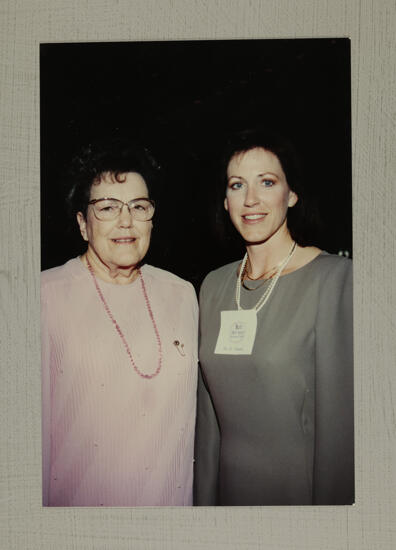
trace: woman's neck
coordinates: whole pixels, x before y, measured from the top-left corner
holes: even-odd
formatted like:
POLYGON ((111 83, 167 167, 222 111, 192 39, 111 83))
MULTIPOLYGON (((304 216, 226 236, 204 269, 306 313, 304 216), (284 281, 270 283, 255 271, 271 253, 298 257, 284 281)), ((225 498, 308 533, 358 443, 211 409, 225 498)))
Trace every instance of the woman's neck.
POLYGON ((256 279, 277 268, 280 263, 285 259, 290 252, 294 242, 287 228, 284 230, 278 232, 265 241, 255 244, 247 244, 246 248, 248 256, 248 272, 249 278, 256 279))
POLYGON ((108 282, 119 285, 126 285, 132 283, 138 276, 138 266, 131 266, 125 267, 108 265, 104 262, 88 247, 88 251, 81 256, 81 260, 84 265, 88 267, 88 263, 90 264, 95 275, 104 282, 108 282))

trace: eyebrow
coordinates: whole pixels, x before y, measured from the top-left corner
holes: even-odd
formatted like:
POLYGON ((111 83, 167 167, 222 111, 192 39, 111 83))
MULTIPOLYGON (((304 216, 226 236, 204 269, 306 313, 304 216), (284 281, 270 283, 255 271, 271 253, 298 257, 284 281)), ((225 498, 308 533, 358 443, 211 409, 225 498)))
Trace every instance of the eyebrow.
MULTIPOLYGON (((275 173, 266 171, 268 172, 259 173, 256 177, 262 177, 267 175, 271 175, 274 177, 279 178, 279 175, 275 173)), ((244 179, 242 176, 232 175, 228 177, 227 181, 231 180, 232 178, 236 178, 241 180, 245 180, 244 179)))
MULTIPOLYGON (((125 202, 120 199, 118 199, 114 197, 102 197, 98 198, 90 199, 90 203, 91 201, 108 200, 115 200, 121 202, 125 202)), ((150 198, 148 197, 138 197, 134 199, 130 199, 129 201, 125 201, 128 202, 139 200, 150 200, 150 198)))

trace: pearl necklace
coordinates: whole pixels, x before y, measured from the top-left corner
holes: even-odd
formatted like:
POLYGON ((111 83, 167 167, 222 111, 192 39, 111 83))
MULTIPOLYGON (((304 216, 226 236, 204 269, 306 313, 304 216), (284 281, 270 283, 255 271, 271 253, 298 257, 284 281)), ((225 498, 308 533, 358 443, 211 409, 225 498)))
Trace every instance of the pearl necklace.
MULTIPOLYGON (((268 300, 283 270, 286 266, 292 257, 296 249, 297 244, 298 243, 294 242, 290 251, 286 258, 280 263, 275 275, 272 279, 270 283, 254 307, 257 314, 262 307, 263 307, 268 300)), ((238 310, 242 309, 240 304, 241 284, 242 275, 243 275, 248 257, 246 252, 244 257, 242 261, 241 267, 239 272, 236 287, 236 302, 238 310)))
POLYGON ((151 379, 158 375, 162 366, 162 346, 157 326, 152 312, 141 270, 138 268, 138 273, 140 280, 142 289, 146 304, 147 309, 153 325, 156 337, 158 347, 159 357, 158 367, 153 374, 145 374, 139 370, 132 356, 130 349, 123 333, 112 313, 106 301, 100 288, 92 267, 87 257, 85 257, 86 259, 89 271, 92 277, 98 294, 104 306, 105 311, 112 322, 122 341, 126 350, 126 352, 134 369, 139 376, 146 379, 151 379))

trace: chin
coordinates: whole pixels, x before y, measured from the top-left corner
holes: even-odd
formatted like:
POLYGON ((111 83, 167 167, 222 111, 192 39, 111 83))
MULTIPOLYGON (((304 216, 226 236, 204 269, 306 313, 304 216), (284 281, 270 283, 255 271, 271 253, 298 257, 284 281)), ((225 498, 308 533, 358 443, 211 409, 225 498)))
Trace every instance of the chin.
POLYGON ((241 233, 241 235, 247 245, 258 244, 262 243, 268 240, 271 237, 267 233, 263 234, 264 233, 253 234, 255 233, 250 233, 244 232, 246 233, 241 233))
POLYGON ((249 246, 258 245, 265 243, 268 239, 267 238, 263 238, 261 239, 252 239, 250 240, 244 239, 244 242, 245 246, 249 246))
POLYGON ((130 268, 138 265, 142 261, 143 257, 137 256, 133 256, 135 257, 128 257, 118 258, 118 259, 115 263, 121 268, 130 268))

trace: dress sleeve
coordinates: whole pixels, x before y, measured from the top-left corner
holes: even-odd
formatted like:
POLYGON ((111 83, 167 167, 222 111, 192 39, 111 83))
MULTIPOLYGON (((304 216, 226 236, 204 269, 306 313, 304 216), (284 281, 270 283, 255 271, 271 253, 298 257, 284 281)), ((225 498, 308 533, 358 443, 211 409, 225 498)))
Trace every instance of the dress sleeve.
POLYGON ((315 375, 315 445, 313 487, 313 503, 331 505, 354 503, 354 419, 353 396, 353 354, 352 261, 340 259, 328 272, 321 286, 316 326, 315 375))
POLYGON ((42 385, 42 500, 43 506, 48 506, 49 481, 50 473, 50 340, 48 326, 48 314, 45 293, 42 285, 41 294, 41 355, 42 373, 41 377, 42 385))
MULTIPOLYGON (((194 482, 193 486, 194 492, 194 505, 201 506, 211 506, 216 505, 217 493, 220 440, 220 434, 217 419, 210 394, 207 388, 204 375, 200 366, 198 374, 197 409, 195 441, 194 482)), ((204 309, 206 304, 205 299, 204 282, 200 292, 200 312, 204 309)), ((200 323, 204 319, 204 315, 200 315, 200 323)))

